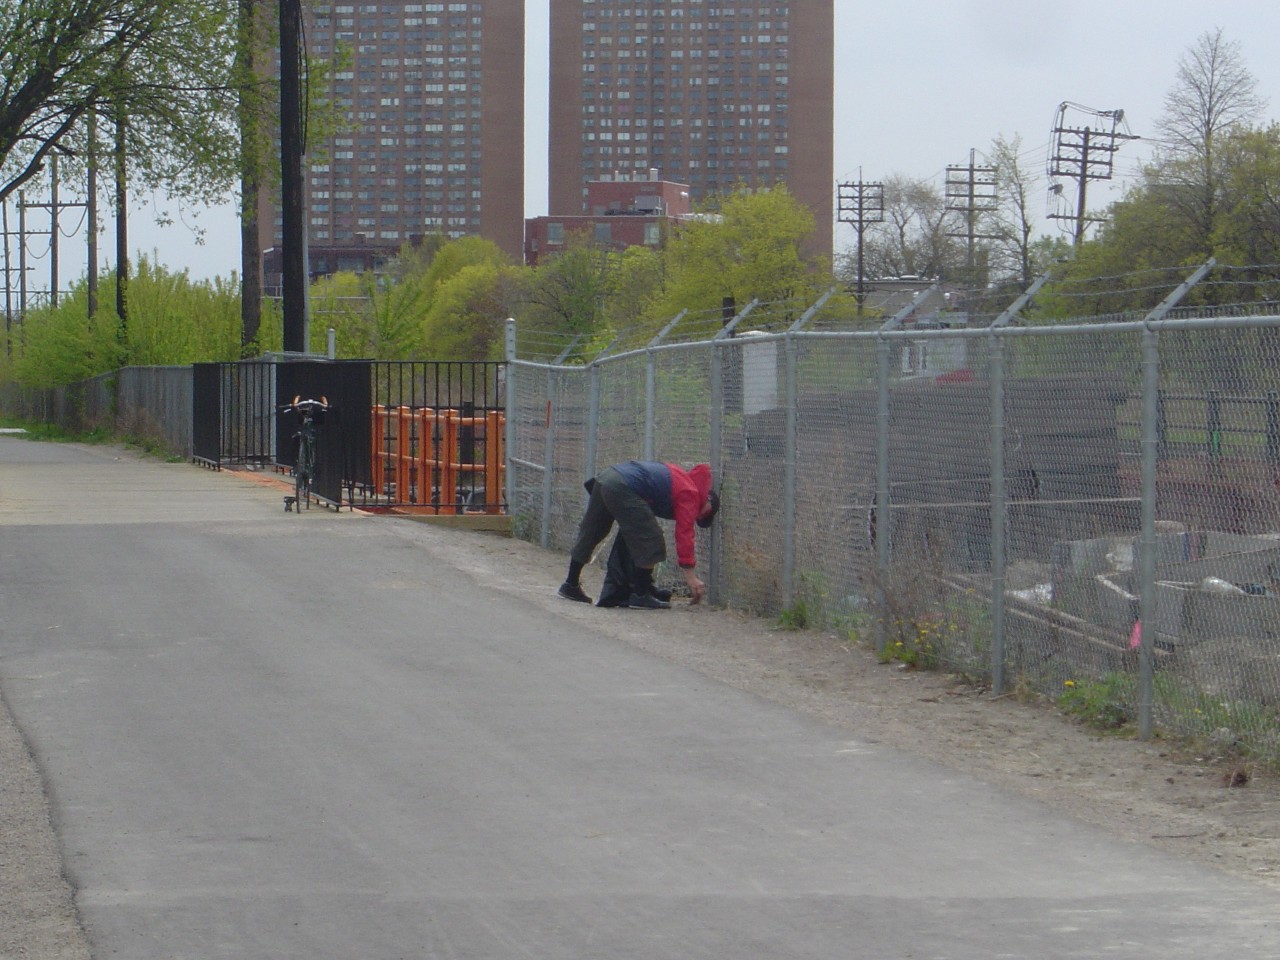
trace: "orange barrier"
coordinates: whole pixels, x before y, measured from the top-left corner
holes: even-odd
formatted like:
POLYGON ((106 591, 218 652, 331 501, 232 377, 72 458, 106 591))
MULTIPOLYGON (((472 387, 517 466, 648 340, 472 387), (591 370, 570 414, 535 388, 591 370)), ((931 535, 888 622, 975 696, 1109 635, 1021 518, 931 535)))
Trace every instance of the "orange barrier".
POLYGON ((490 411, 482 416, 463 416, 458 409, 444 409, 378 406, 372 410, 373 422, 371 460, 373 485, 376 495, 389 497, 400 503, 430 504, 438 514, 476 513, 457 501, 458 483, 465 475, 483 474, 486 514, 500 514, 505 468, 505 415, 500 411, 490 411), (461 461, 462 430, 473 429, 472 460, 461 461), (473 455, 481 451, 482 458, 477 463, 473 455))

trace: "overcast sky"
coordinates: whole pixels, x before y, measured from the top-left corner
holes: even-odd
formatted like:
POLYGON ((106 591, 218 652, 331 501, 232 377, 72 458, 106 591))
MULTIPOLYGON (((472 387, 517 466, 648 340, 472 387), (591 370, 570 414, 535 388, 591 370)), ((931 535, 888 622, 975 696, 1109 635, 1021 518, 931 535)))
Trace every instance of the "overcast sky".
MULTIPOLYGON (((1174 83, 1178 60, 1205 32, 1221 27, 1227 40, 1235 41, 1267 104, 1264 120, 1280 117, 1280 3, 1273 0, 970 0, 835 0, 835 123, 834 168, 836 181, 878 181, 897 174, 927 180, 943 189, 947 165, 967 165, 970 148, 984 152, 996 136, 1021 136, 1025 169, 1044 172, 1058 104, 1067 101, 1089 110, 1123 109, 1132 134, 1153 137, 1165 96, 1174 83)), ((202 279, 238 271, 238 233, 231 204, 201 212, 199 222, 209 230, 205 247, 197 246, 190 230, 181 224, 161 230, 149 222, 150 207, 137 211, 130 223, 131 246, 202 279)), ((547 0, 527 0, 526 216, 546 214, 547 0)), ((1115 189, 1121 188, 1151 146, 1135 140, 1117 154, 1115 189)), ((83 247, 64 240, 62 282, 84 275, 83 247)), ((836 249, 852 246, 852 226, 836 225, 836 249)), ((1090 207, 1106 202, 1102 184, 1089 184, 1090 207)), ((1090 114, 1075 112, 1068 117, 1073 126, 1090 125, 1090 114)), ((1069 225, 1061 221, 1046 221, 1045 233, 1069 225)))

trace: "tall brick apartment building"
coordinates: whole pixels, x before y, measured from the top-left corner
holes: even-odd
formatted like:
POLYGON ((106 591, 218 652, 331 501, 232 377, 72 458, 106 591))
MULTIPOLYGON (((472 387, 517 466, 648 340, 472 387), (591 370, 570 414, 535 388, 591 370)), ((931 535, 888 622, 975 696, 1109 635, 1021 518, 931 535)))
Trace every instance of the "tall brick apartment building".
MULTIPOLYGON (((423 235, 441 233, 452 238, 476 233, 494 241, 515 260, 523 251, 524 81, 524 0, 467 0, 350 2, 319 2, 310 8, 306 33, 310 56, 330 61, 339 45, 349 52, 349 64, 333 74, 334 93, 351 126, 328 139, 322 163, 313 161, 307 176, 307 233, 311 274, 342 269, 368 269, 423 235)), ((279 213, 268 199, 261 211, 263 249, 280 247, 279 213)), ((273 258, 268 253, 263 281, 271 287, 273 258)))
POLYGON ((549 210, 553 215, 584 214, 588 182, 636 178, 655 168, 662 179, 689 184, 694 201, 742 185, 770 185, 781 182, 814 212, 817 228, 813 252, 831 255, 833 211, 834 0, 550 0, 549 210))

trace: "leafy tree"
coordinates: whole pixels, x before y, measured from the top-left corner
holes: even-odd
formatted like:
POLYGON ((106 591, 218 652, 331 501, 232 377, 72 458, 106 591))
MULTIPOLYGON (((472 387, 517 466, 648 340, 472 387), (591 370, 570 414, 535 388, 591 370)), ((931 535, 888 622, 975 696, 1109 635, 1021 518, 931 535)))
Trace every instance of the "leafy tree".
MULTIPOLYGON (((49 386, 78 381, 131 363, 169 365, 211 360, 233 360, 239 357, 239 296, 234 281, 195 282, 185 272, 174 273, 143 256, 131 281, 131 320, 124 343, 118 337, 118 318, 106 313, 87 321, 88 282, 82 279, 56 307, 29 311, 21 324, 14 328, 13 379, 32 386, 49 386)), ((265 349, 280 349, 279 335, 263 344, 265 349)), ((108 281, 105 300, 110 301, 112 281, 108 281)))
MULTIPOLYGON (((1210 234, 1206 239, 1201 222, 1187 214, 1186 188, 1156 176, 1145 177, 1112 207, 1111 217, 1093 240, 1082 245, 1068 271, 1070 280, 1080 285, 1087 278, 1107 278, 1106 289, 1077 302, 1076 314, 1150 308, 1165 295, 1171 282, 1212 255, 1222 263, 1275 264, 1280 256, 1280 126, 1261 129, 1235 128, 1219 136, 1216 148, 1215 216, 1210 234), (1165 272, 1157 283, 1151 272, 1165 272)), ((1276 270, 1264 266, 1242 275, 1254 284, 1203 285, 1192 291, 1188 303, 1234 301, 1273 296, 1268 284, 1276 270)))
POLYGON ((523 312, 523 319, 536 328, 571 334, 580 338, 593 336, 604 324, 608 284, 617 258, 605 248, 580 235, 572 235, 563 250, 539 263, 533 270, 529 286, 529 301, 523 312))
POLYGON ((420 274, 407 276, 398 282, 382 282, 372 273, 358 274, 342 272, 313 283, 311 295, 313 349, 321 349, 329 327, 335 330, 336 348, 339 356, 349 358, 410 359, 420 351, 423 337, 423 320, 430 306, 431 298, 420 274))
POLYGON ((1215 247, 1220 257, 1229 262, 1249 264, 1280 264, 1280 125, 1274 123, 1264 129, 1241 131, 1227 138, 1221 152, 1226 157, 1222 209, 1215 247))
POLYGON ((502 359, 504 340, 504 320, 515 312, 515 308, 525 297, 525 268, 491 261, 482 261, 465 265, 435 286, 431 305, 424 322, 425 354, 436 359, 481 360, 502 359))
POLYGON ((753 299, 769 302, 811 297, 829 273, 829 266, 804 260, 802 246, 814 229, 813 214, 782 186, 753 192, 738 192, 719 199, 701 218, 682 225, 672 236, 665 251, 666 281, 663 296, 655 300, 656 318, 671 317, 684 308, 694 312, 719 309, 725 297, 743 305, 753 299))
POLYGON ((1180 58, 1174 86, 1167 92, 1158 128, 1164 139, 1163 150, 1146 173, 1147 180, 1165 188, 1167 202, 1189 222, 1202 254, 1210 252, 1220 200, 1221 163, 1220 144, 1229 132, 1247 126, 1262 110, 1266 102, 1257 95, 1257 82, 1244 63, 1238 43, 1226 39, 1221 29, 1203 34, 1180 58))
POLYGON ((224 0, 20 0, 0 5, 0 201, 41 172, 50 151, 61 148, 83 157, 85 123, 91 111, 116 111, 128 117, 131 174, 139 184, 165 187, 169 192, 199 202, 222 198, 234 173, 235 141, 229 76, 233 39, 230 5, 224 0))
POLYGON ((493 265, 507 265, 510 261, 506 254, 493 242, 478 236, 466 236, 443 244, 432 254, 421 262, 426 270, 422 273, 423 281, 429 290, 433 290, 466 267, 484 264, 493 265))
POLYGON ((666 263, 664 254, 661 250, 645 246, 635 246, 627 249, 613 260, 613 268, 606 278, 605 305, 605 321, 610 330, 615 333, 643 325, 646 318, 657 315, 657 305, 662 296, 665 283, 666 263))

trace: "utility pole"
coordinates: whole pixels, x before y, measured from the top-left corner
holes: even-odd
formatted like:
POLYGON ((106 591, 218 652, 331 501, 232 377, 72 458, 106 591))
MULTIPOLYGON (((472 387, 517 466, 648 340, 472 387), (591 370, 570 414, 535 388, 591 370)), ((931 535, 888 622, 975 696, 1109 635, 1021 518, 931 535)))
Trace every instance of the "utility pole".
POLYGON ((864 235, 868 225, 884 221, 884 195, 882 182, 866 182, 862 180, 860 169, 858 182, 843 182, 838 185, 838 222, 853 224, 857 237, 857 282, 856 291, 857 315, 862 317, 865 291, 864 282, 864 235))
POLYGON ((127 157, 127 119, 122 106, 117 105, 115 119, 114 175, 116 231, 116 310, 119 321, 116 338, 122 343, 127 342, 128 306, 128 289, 129 267, 128 258, 127 157))
MULTIPOLYGON (((1051 142, 1048 171, 1050 178, 1063 177, 1077 181, 1077 203, 1073 214, 1054 212, 1048 215, 1049 219, 1074 220, 1073 245, 1078 247, 1083 240, 1087 222, 1102 222, 1102 218, 1088 216, 1086 202, 1088 181, 1107 181, 1113 176, 1115 154, 1124 142, 1141 138, 1129 133, 1126 125, 1122 133, 1118 129, 1124 122, 1124 110, 1099 111, 1064 101, 1059 107, 1051 142), (1068 108, 1084 112, 1103 121, 1100 128, 1067 126, 1066 119, 1068 108)), ((1050 188, 1052 194, 1061 197, 1063 187, 1054 181, 1050 188)))
MULTIPOLYGON (((50 182, 50 203, 26 203, 24 199, 20 199, 20 210, 24 211, 28 209, 49 211, 50 225, 47 234, 49 238, 50 276, 49 305, 53 308, 57 307, 60 290, 59 259, 60 235, 60 211, 85 207, 85 203, 64 203, 59 200, 59 152, 56 148, 49 156, 50 182)), ((46 235, 46 231, 25 231, 25 216, 20 227, 25 236, 38 235, 46 235)), ((22 310, 25 312, 25 298, 22 310)), ((25 249, 25 238, 22 242, 25 249)))
POLYGON ((287 352, 305 353, 308 342, 308 319, 306 313, 307 273, 304 213, 302 92, 301 0, 279 0, 281 188, 282 242, 283 349, 287 352))
POLYGON ((0 202, 0 216, 2 223, 4 242, 4 249, 3 253, 5 281, 5 314, 6 352, 8 357, 12 359, 12 299, 11 295, 12 287, 11 259, 9 239, 8 202, 0 202))
POLYGON ((961 214, 965 225, 964 232, 947 234, 951 237, 964 239, 966 244, 966 282, 972 286, 977 286, 978 276, 976 251, 978 239, 1000 239, 995 235, 977 233, 981 215, 994 212, 998 206, 996 191, 996 168, 988 165, 979 166, 976 162, 976 150, 970 149, 968 166, 948 166, 946 184, 946 210, 961 214))
POLYGON ((98 224, 97 201, 97 179, 98 157, 96 142, 97 129, 96 112, 92 107, 88 113, 87 136, 87 188, 86 203, 87 225, 87 313, 91 325, 96 316, 98 308, 98 249, 97 236, 98 224))
POLYGON ((19 220, 19 318, 20 322, 25 321, 25 315, 27 307, 27 293, 26 276, 27 272, 26 255, 26 212, 25 191, 20 190, 18 206, 19 220))

